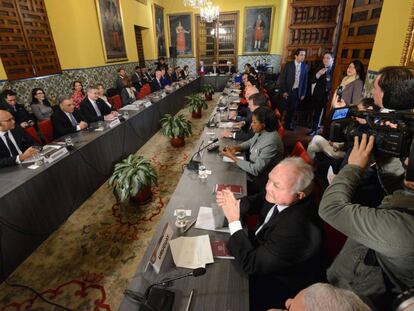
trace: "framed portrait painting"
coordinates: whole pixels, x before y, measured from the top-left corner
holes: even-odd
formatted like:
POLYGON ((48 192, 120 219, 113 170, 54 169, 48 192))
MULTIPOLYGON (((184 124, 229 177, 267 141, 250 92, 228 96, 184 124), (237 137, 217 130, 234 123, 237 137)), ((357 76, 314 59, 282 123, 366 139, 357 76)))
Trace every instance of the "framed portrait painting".
POLYGON ((165 56, 163 57, 167 56, 167 50, 165 38, 165 33, 164 12, 164 8, 155 4, 153 4, 154 26, 156 38, 158 57, 165 56))
POLYGON ((107 62, 123 61, 127 59, 124 31, 120 4, 120 0, 95 0, 96 2, 98 17, 103 45, 105 60, 107 62))
POLYGON ((403 51, 401 59, 401 64, 402 66, 406 66, 411 68, 414 69, 414 3, 411 8, 409 23, 406 34, 405 41, 403 47, 403 51))
POLYGON ((274 6, 269 6, 265 7, 261 6, 262 7, 245 7, 245 14, 243 34, 243 54, 266 54, 270 53, 271 39, 273 24, 274 6))
POLYGON ((192 13, 180 13, 178 14, 174 14, 168 15, 169 21, 170 45, 177 48, 177 57, 193 57, 192 27, 192 13))

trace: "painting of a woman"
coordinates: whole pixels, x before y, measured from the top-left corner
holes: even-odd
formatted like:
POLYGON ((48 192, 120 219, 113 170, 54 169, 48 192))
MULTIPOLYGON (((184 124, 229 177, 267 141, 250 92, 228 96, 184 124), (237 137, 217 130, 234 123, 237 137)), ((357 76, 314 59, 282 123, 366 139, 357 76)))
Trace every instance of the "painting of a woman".
POLYGON ((184 29, 185 28, 181 25, 181 21, 179 21, 179 23, 177 27, 176 28, 177 39, 176 42, 176 46, 178 54, 185 54, 186 48, 186 43, 185 34, 189 34, 190 32, 184 29))
POLYGON ((182 14, 173 14, 168 16, 169 18, 170 41, 172 46, 175 46, 177 51, 177 57, 193 57, 192 36, 192 32, 191 13, 182 14))

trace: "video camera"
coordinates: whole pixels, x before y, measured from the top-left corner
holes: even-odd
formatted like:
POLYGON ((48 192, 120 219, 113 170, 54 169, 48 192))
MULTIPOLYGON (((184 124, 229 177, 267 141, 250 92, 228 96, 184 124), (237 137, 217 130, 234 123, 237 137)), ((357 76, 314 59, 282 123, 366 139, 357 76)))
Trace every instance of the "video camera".
POLYGON ((402 159, 408 157, 409 163, 406 179, 410 181, 414 181, 414 146, 413 142, 414 134, 414 113, 412 110, 404 111, 396 111, 388 113, 384 113, 368 111, 359 111, 353 108, 347 107, 342 108, 333 109, 331 120, 332 121, 330 135, 330 141, 341 142, 345 141, 347 137, 352 138, 356 136, 361 138, 363 133, 375 137, 374 153, 378 154, 382 154, 402 159), (359 118, 366 120, 366 125, 362 126, 354 119, 359 118), (396 125, 396 129, 387 125, 389 123, 396 125))

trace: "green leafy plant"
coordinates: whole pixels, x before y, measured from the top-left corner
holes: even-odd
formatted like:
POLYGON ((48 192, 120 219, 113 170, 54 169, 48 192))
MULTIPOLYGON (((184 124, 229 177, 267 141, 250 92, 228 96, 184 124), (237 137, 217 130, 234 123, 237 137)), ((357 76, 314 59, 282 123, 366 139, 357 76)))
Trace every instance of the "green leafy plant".
POLYGON ((160 120, 161 124, 161 133, 165 136, 170 138, 185 137, 189 137, 192 133, 192 125, 191 121, 187 120, 184 115, 180 114, 174 116, 167 114, 160 120))
POLYGON ((204 110, 208 109, 208 106, 206 100, 198 94, 193 94, 195 95, 190 95, 185 97, 186 99, 186 103, 188 107, 190 112, 197 112, 201 109, 205 109, 204 110))
POLYGON ((204 84, 201 89, 201 92, 204 94, 214 94, 215 90, 214 86, 210 84, 204 84))
POLYGON ((125 159, 115 165, 113 174, 108 181, 108 185, 113 188, 114 194, 118 201, 119 202, 125 202, 130 198, 136 196, 138 192, 147 187, 149 187, 153 184, 157 185, 158 176, 150 161, 141 156, 137 156, 132 154, 125 159))

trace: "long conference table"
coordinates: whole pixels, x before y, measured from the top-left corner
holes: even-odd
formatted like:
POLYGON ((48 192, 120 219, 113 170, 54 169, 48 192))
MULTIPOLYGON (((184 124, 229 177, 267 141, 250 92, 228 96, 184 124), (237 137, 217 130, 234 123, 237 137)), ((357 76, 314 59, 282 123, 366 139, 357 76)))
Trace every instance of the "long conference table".
MULTIPOLYGON (((134 153, 146 143, 160 128, 160 119, 165 113, 176 114, 183 106, 185 101, 184 97, 199 91, 203 78, 198 78, 149 106, 139 111, 130 111, 127 120, 112 128, 106 127, 104 131, 83 131, 70 135, 75 145, 75 149, 62 158, 50 164, 46 164, 35 170, 28 169, 26 165, 22 165, 0 169, 0 204, 1 250, 4 265, 3 270, 6 277, 12 273, 20 263, 24 261, 35 249, 66 221, 68 217, 100 187, 108 178, 112 172, 114 165, 129 154, 134 153)), ((64 141, 65 137, 59 140, 64 141)))
MULTIPOLYGON (((174 210, 178 208, 184 208, 192 211, 192 218, 197 217, 199 208, 203 206, 209 207, 215 200, 214 188, 216 184, 237 184, 242 185, 244 195, 246 191, 247 175, 232 163, 223 162, 222 158, 217 151, 209 152, 205 150, 202 155, 201 161, 212 174, 205 180, 199 179, 197 173, 185 169, 172 197, 168 204, 144 255, 130 284, 127 289, 142 294, 148 286, 165 278, 170 278, 187 273, 192 270, 175 267, 170 249, 168 250, 159 274, 155 272, 148 262, 156 245, 160 239, 165 224, 169 223, 174 230, 173 239, 179 236, 196 236, 208 234, 211 240, 225 240, 229 239, 229 234, 192 228, 184 234, 175 227, 175 221, 174 210)), ((206 274, 198 277, 189 277, 174 281, 172 288, 167 288, 175 293, 174 310, 186 310, 190 292, 194 289, 190 310, 211 310, 238 311, 249 310, 249 286, 248 277, 232 259, 215 259, 214 263, 206 266, 206 274)), ((213 131, 219 138, 222 130, 205 128, 197 146, 192 152, 197 151, 203 140, 205 145, 210 138, 213 131)), ((119 310, 124 311, 138 310, 138 304, 125 295, 119 310)), ((220 146, 235 144, 229 139, 220 139, 220 146)))

